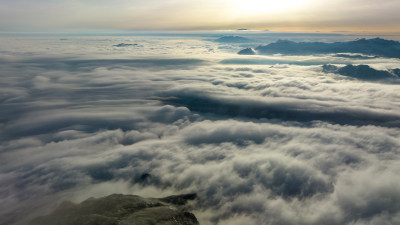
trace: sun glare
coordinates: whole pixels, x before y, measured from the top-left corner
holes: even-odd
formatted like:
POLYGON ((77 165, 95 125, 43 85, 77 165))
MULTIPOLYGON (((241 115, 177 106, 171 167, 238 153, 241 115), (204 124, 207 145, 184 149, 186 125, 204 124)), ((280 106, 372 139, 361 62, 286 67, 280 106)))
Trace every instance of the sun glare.
POLYGON ((289 11, 295 10, 302 7, 311 0, 253 0, 232 0, 231 3, 237 12, 238 13, 244 15, 254 15, 267 13, 274 14, 289 11))

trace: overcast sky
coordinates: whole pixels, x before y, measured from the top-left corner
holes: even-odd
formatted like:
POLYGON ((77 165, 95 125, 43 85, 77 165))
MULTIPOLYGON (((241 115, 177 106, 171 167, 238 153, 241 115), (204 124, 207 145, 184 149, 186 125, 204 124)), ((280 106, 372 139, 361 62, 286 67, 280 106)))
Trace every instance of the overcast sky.
POLYGON ((400 29, 400 1, 392 0, 373 1, 369 0, 304 0, 300 1, 290 0, 273 1, 269 0, 206 0, 198 1, 176 0, 116 0, 112 1, 98 0, 73 0, 69 1, 51 0, 0 0, 0 31, 22 31, 64 29, 183 29, 187 30, 210 29, 236 29, 241 28, 256 29, 314 31, 341 31, 395 33, 399 33, 400 29))

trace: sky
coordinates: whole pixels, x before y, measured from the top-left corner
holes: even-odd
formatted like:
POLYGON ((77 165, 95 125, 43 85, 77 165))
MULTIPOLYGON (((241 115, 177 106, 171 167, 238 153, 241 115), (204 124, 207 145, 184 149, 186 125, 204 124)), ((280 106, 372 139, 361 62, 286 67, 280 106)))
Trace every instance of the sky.
POLYGON ((304 0, 300 1, 290 0, 273 1, 269 0, 207 0, 197 1, 175 0, 117 0, 113 1, 97 0, 74 0, 70 1, 52 0, 0 0, 0 32, 23 31, 85 29, 124 29, 157 30, 226 30, 243 28, 261 30, 314 31, 332 32, 337 31, 347 31, 359 33, 400 33, 400 16, 398 12, 400 8, 400 2, 396 0, 384 0, 380 1, 366 0, 304 0))

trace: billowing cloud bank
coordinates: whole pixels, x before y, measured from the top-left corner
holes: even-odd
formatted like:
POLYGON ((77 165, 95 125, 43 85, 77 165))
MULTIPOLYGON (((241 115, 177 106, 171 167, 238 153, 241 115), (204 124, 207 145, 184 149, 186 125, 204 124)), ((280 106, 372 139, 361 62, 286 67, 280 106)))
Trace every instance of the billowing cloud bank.
POLYGON ((201 224, 234 224, 375 225, 400 223, 400 165, 399 161, 400 137, 400 97, 398 84, 368 82, 322 71, 322 64, 333 61, 346 64, 366 64, 377 69, 393 69, 398 63, 398 59, 340 59, 330 55, 306 58, 318 65, 270 64, 278 60, 289 62, 298 60, 291 57, 246 59, 260 60, 266 64, 222 64, 223 60, 238 57, 218 49, 218 44, 204 41, 173 38, 88 38, 82 37, 60 42, 55 38, 22 38, 3 48, 0 66, 1 75, 0 90, 1 109, 0 114, 0 210, 1 224, 21 224, 35 216, 44 214, 64 200, 81 201, 89 197, 99 197, 114 193, 135 194, 147 197, 160 197, 183 193, 198 193, 198 198, 193 211, 201 224), (138 43, 142 47, 128 48, 114 48, 116 43, 138 43))

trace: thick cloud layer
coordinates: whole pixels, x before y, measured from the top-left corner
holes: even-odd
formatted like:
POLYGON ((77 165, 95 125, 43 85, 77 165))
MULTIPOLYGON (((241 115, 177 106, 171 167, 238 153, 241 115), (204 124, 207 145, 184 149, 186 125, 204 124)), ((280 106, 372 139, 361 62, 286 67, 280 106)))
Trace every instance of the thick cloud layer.
POLYGON ((261 60, 284 60, 286 64, 226 64, 221 62, 228 59, 238 59, 235 53, 225 53, 218 43, 211 43, 194 37, 183 39, 176 37, 131 38, 111 37, 106 39, 80 37, 62 41, 58 38, 47 37, 42 39, 25 38, 3 48, 0 83, 0 143, 0 224, 22 224, 35 216, 45 214, 64 200, 81 201, 89 197, 99 197, 114 193, 134 194, 146 197, 160 197, 183 193, 198 193, 198 200, 192 207, 201 224, 288 224, 375 225, 400 223, 400 181, 396 179, 400 171, 399 157, 400 141, 400 98, 398 84, 362 81, 322 71, 322 65, 330 61, 337 64, 365 64, 377 70, 396 69, 397 59, 361 58, 339 58, 335 55, 313 56, 302 59, 323 63, 315 65, 301 65, 289 62, 301 60, 294 57, 274 56, 266 57, 261 60), (113 47, 119 43, 139 43, 141 47, 113 47), (58 46, 58 52, 50 50, 58 46))

